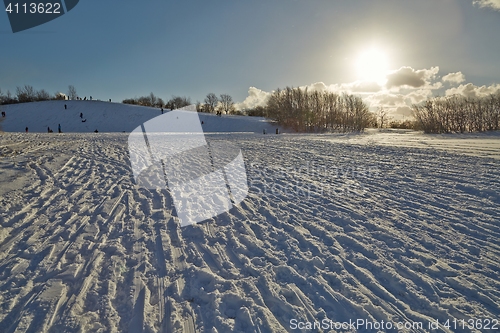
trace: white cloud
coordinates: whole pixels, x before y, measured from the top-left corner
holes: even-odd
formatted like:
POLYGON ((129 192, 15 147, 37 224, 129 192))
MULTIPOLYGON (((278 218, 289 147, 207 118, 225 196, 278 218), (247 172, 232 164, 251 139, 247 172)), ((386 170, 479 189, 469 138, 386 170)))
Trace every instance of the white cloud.
POLYGON ((413 115, 412 109, 408 106, 399 106, 401 107, 397 107, 395 111, 393 113, 397 115, 400 115, 404 117, 408 117, 413 115))
POLYGON ((382 88, 379 84, 375 82, 363 81, 356 81, 351 83, 338 85, 339 90, 351 93, 374 93, 379 92, 382 88))
POLYGON ((449 89, 445 91, 446 96, 458 94, 467 97, 475 98, 476 97, 484 97, 489 95, 494 94, 500 93, 500 84, 495 84, 488 86, 482 85, 484 86, 476 86, 471 83, 467 83, 469 84, 462 85, 455 87, 449 89))
POLYGON ((409 104, 418 104, 424 101, 433 96, 432 90, 430 89, 418 89, 420 90, 413 91, 404 96, 409 104))
POLYGON ((442 79, 443 82, 447 82, 451 84, 457 84, 461 83, 465 81, 465 76, 464 74, 460 72, 455 72, 457 73, 450 73, 444 76, 442 79))
POLYGON ((500 12, 500 0, 475 0, 473 1, 474 5, 477 5, 482 8, 491 8, 495 10, 499 10, 500 12))
POLYGON ((405 96, 401 94, 396 94, 383 92, 378 94, 374 94, 365 98, 365 101, 369 103, 372 108, 383 107, 385 108, 398 106, 405 105, 405 96))
POLYGON ((250 87, 248 91, 248 95, 243 102, 235 104, 235 108, 239 110, 249 109, 254 108, 258 106, 265 106, 271 94, 262 90, 254 87, 250 87))
POLYGON ((391 88, 398 88, 402 87, 407 88, 421 88, 425 86, 431 87, 433 89, 437 89, 441 87, 440 83, 431 84, 431 81, 433 81, 439 71, 439 67, 438 66, 428 69, 416 70, 410 67, 403 67, 387 75, 387 80, 386 87, 390 89, 391 88))

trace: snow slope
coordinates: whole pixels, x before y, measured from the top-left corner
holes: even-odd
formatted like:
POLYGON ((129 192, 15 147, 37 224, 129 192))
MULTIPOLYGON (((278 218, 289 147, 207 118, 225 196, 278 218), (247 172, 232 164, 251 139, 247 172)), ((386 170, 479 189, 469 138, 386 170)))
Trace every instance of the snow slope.
POLYGON ((350 136, 354 143, 336 136, 285 135, 209 134, 206 139, 241 146, 248 172, 249 196, 233 210, 197 225, 179 228, 169 191, 136 188, 128 159, 127 134, 89 134, 3 133, 0 137, 0 332, 326 332, 491 332, 500 315, 500 170, 496 159, 434 149, 378 144, 375 133, 371 141, 363 143, 363 136, 350 136), (298 325, 326 319, 338 322, 364 320, 364 325, 342 329, 293 330, 298 325), (383 322, 417 325, 407 329, 375 329, 365 325, 379 325, 383 322), (457 320, 458 327, 429 329, 436 321, 457 320), (475 329, 461 328, 462 321, 474 320, 475 329))
MULTIPOLYGON (((47 126, 56 132, 60 123, 63 132, 78 132, 89 133, 97 129, 100 132, 130 132, 144 122, 157 116, 161 115, 161 109, 131 105, 98 101, 46 101, 42 102, 28 103, 0 106, 0 110, 6 112, 7 118, 0 118, 0 131, 11 132, 24 132, 26 127, 32 132, 47 132, 47 126), (81 112, 84 118, 80 118, 81 112), (66 110, 63 106, 68 105, 66 110)), ((274 133, 276 127, 260 117, 251 117, 224 115, 220 117, 210 114, 199 113, 200 121, 204 122, 203 126, 204 132, 249 132, 262 133, 264 128, 269 133, 274 133)))

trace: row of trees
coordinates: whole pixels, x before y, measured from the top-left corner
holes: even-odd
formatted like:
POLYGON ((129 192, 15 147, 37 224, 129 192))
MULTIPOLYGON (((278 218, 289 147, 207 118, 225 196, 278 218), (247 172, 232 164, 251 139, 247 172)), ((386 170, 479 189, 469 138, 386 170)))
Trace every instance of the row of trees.
MULTIPOLYGON (((228 114, 236 114, 235 104, 231 96, 227 94, 221 94, 219 97, 213 93, 209 93, 206 97, 204 103, 196 102, 196 108, 198 112, 228 114)), ((192 104, 189 97, 174 96, 165 103, 163 99, 156 96, 152 92, 147 96, 126 99, 121 102, 128 104, 162 108, 164 107, 172 110, 181 108, 192 104)))
POLYGON ((163 99, 156 96, 152 91, 148 96, 144 96, 133 98, 126 99, 121 102, 125 104, 139 105, 143 106, 163 108, 164 107, 170 109, 178 109, 186 106, 191 105, 191 101, 189 97, 174 96, 169 100, 165 103, 163 99))
POLYGON ((0 90, 0 105, 34 102, 42 101, 67 99, 77 99, 78 97, 76 89, 73 85, 68 86, 68 94, 66 95, 60 92, 53 94, 53 95, 46 91, 45 89, 37 90, 31 85, 25 85, 22 87, 17 86, 15 96, 9 90, 5 94, 0 90))
POLYGON ((31 102, 51 100, 57 98, 57 94, 53 96, 44 89, 38 90, 34 89, 31 85, 24 85, 26 86, 16 88, 16 94, 12 95, 10 91, 4 94, 0 89, 0 104, 4 105, 7 104, 11 104, 31 102))
POLYGON ((255 113, 262 112, 265 116, 274 120, 281 125, 299 132, 320 132, 332 130, 349 131, 361 131, 368 126, 372 126, 376 121, 374 114, 369 111, 368 107, 359 96, 344 94, 340 95, 332 92, 325 91, 321 92, 317 91, 309 91, 305 89, 287 87, 284 89, 277 89, 270 97, 265 108, 258 110, 254 110, 255 113))
POLYGON ((436 97, 426 101, 421 104, 412 106, 413 114, 422 129, 427 133, 474 132, 479 131, 500 130, 500 93, 486 97, 476 98, 464 97, 460 95, 456 95, 445 97, 436 97))
POLYGON ((209 93, 206 97, 203 104, 197 102, 197 109, 199 112, 223 114, 236 114, 235 104, 231 96, 227 94, 222 94, 218 97, 213 93, 209 93))

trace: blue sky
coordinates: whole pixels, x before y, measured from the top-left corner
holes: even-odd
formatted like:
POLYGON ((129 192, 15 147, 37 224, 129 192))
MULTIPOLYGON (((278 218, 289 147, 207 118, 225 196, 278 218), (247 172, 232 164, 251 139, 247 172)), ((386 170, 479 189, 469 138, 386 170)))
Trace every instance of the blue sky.
POLYGON ((409 111, 404 107, 429 95, 458 93, 479 95, 497 91, 500 80, 500 0, 422 0, 416 1, 394 0, 230 0, 183 1, 148 0, 142 1, 122 0, 82 0, 73 10, 60 18, 38 27, 14 35, 11 31, 6 13, 0 15, 0 35, 1 45, 0 90, 15 92, 16 86, 29 84, 38 89, 44 88, 50 92, 66 91, 69 84, 74 85, 81 96, 120 101, 125 98, 144 95, 152 92, 166 100, 172 95, 190 96, 193 102, 203 99, 208 92, 229 93, 237 101, 248 107, 262 103, 271 91, 279 87, 296 86, 360 93, 372 107, 380 105, 390 108, 393 113, 403 115, 409 111), (384 54, 388 73, 396 83, 389 88, 385 83, 369 84, 355 68, 361 53, 374 48, 384 54))

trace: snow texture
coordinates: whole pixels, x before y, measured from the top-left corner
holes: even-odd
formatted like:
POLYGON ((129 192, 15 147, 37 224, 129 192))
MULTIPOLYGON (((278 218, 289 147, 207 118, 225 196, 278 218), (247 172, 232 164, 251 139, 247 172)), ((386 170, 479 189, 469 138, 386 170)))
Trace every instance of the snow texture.
MULTIPOLYGON (((458 320, 498 320, 500 316, 500 171, 498 165, 500 145, 499 134, 430 136, 404 131, 370 132, 357 135, 319 135, 206 134, 207 143, 220 147, 235 145, 241 149, 248 175, 249 195, 227 212, 192 226, 180 227, 169 189, 147 189, 136 186, 128 154, 128 133, 4 133, 0 135, 0 332, 326 332, 480 332, 484 329, 427 328, 430 323, 458 320), (293 330, 293 323, 320 322, 325 319, 340 322, 363 320, 373 322, 422 322, 423 328, 396 330, 368 328, 293 330)), ((133 119, 129 131, 148 119, 133 119)), ((5 130, 14 125, 4 120, 5 130)), ((72 124, 60 123, 70 131, 72 124)), ((105 117, 95 123, 105 124, 105 117)), ((87 115, 88 122, 97 117, 87 115)))

